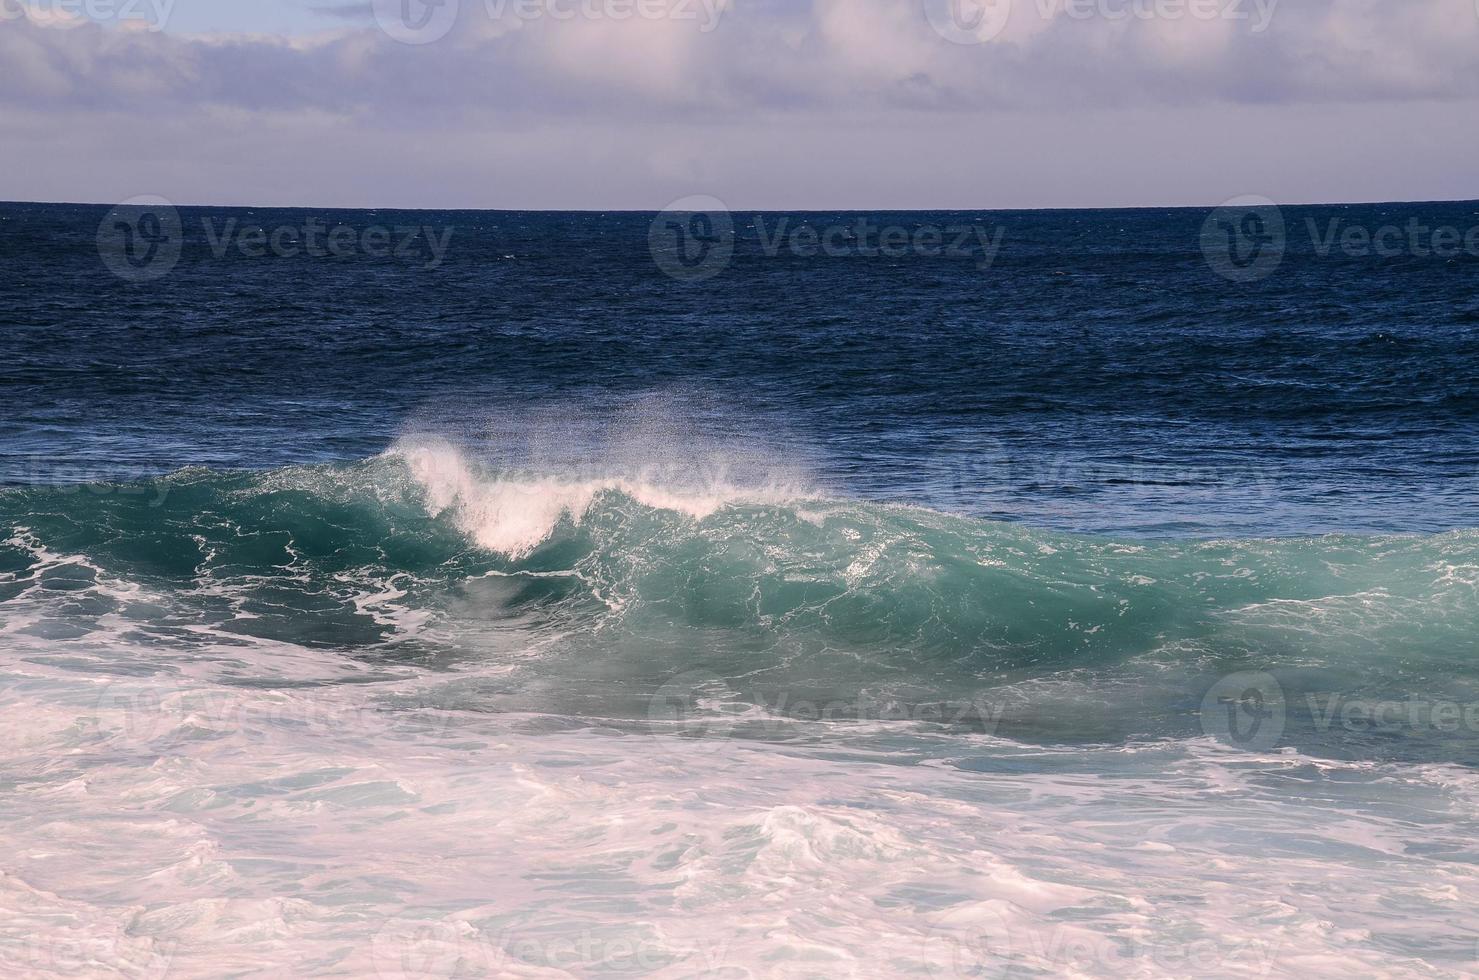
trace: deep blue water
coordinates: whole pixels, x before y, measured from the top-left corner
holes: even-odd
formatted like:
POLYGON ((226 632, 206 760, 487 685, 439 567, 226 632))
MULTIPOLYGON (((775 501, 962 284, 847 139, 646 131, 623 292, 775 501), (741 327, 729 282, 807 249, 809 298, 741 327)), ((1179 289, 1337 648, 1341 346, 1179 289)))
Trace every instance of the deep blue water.
MULTIPOLYGON (((915 707, 993 697, 994 717, 967 724, 1029 741, 1099 742, 1218 734, 1207 710, 1224 678, 1257 677, 1280 707, 1285 742, 1324 755, 1473 761, 1473 728, 1415 721, 1401 738, 1319 719, 1317 699, 1331 693, 1420 709, 1474 702, 1479 452, 1479 253, 1475 204, 1286 209, 1287 253, 1260 278, 1219 275, 1200 211, 734 215, 733 256, 713 217, 677 216, 693 241, 662 238, 674 215, 179 210, 176 238, 128 213, 129 252, 108 244, 119 215, 101 207, 10 205, 1 214, 5 260, 0 487, 0 614, 48 660, 107 638, 110 652, 249 639, 364 661, 472 671, 449 703, 464 708, 639 719, 672 679, 701 673, 685 697, 716 679, 737 703, 773 711, 806 692, 862 715, 878 690, 915 707), (1368 254, 1321 229, 1456 228, 1443 256, 1417 231, 1400 254, 1368 254), (906 238, 933 227, 960 247, 882 250, 883 226, 906 238), (342 254, 312 255, 332 229, 346 229, 342 254)), ((272 671, 247 670, 245 683, 277 683, 272 671)))
POLYGON ((1171 211, 733 216, 733 256, 721 215, 181 210, 153 220, 96 206, 0 205, 0 836, 0 974, 165 975, 479 976, 1474 976, 1479 951, 1479 248, 1479 204, 1283 209, 1284 250, 1263 216, 1171 211), (841 231, 864 218, 916 243, 891 255, 841 231), (935 255, 930 230, 980 223, 983 240, 935 255), (1455 229, 1441 256, 1410 227, 1455 229), (341 255, 306 252, 343 227, 341 255))
POLYGON ((983 271, 976 255, 765 255, 764 240, 780 223, 853 226, 860 214, 758 215, 737 213, 734 263, 709 281, 681 282, 662 274, 648 246, 652 214, 179 209, 186 242, 173 272, 152 282, 125 281, 105 269, 97 241, 106 206, 0 204, 0 484, 109 482, 196 466, 258 469, 374 456, 410 426, 501 444, 558 420, 568 450, 625 413, 661 414, 671 431, 784 460, 830 490, 1072 530, 1140 535, 1300 535, 1330 531, 1429 532, 1474 525, 1479 502, 1479 256, 1318 253, 1308 225, 1479 227, 1479 204, 1439 204, 1285 208, 1289 254, 1267 279, 1243 284, 1216 276, 1200 250, 1204 210, 882 213, 871 220, 908 229, 976 222, 1004 233, 994 265, 983 271), (392 228, 389 256, 249 256, 233 245, 217 256, 210 237, 307 223, 392 228), (432 270, 424 234, 401 250, 397 225, 450 231, 443 262, 432 270))

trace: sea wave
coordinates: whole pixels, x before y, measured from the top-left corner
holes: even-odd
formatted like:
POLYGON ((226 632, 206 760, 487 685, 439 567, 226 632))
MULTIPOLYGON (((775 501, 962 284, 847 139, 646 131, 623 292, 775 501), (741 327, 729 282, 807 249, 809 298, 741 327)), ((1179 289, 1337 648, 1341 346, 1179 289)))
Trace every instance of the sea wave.
MULTIPOLYGON (((1360 698, 1479 697, 1473 638, 1479 628, 1479 531, 1437 535, 1205 541, 1133 541, 1077 536, 898 505, 843 499, 776 482, 745 485, 706 471, 539 472, 498 470, 446 442, 416 440, 367 461, 249 473, 191 469, 139 485, 9 488, 0 499, 0 633, 15 644, 60 638, 145 648, 269 645, 328 648, 360 662, 407 662, 481 674, 444 695, 446 706, 642 716, 655 695, 681 676, 693 701, 724 712, 795 716, 798 702, 849 718, 895 703, 1027 737, 1086 739, 1196 735, 1201 697, 1220 677, 1249 672, 1277 678, 1291 703, 1332 690, 1360 698)), ((1298 707, 1313 732, 1316 707, 1298 707)))
POLYGON ((14 776, 11 860, 0 876, 0 962, 22 975, 107 969, 122 975, 246 972, 286 955, 353 975, 816 975, 943 977, 1020 970, 1073 975, 1293 974, 1357 967, 1395 977, 1471 968, 1473 938, 1452 926, 1475 901, 1471 854, 1479 724, 1479 535, 1182 541, 1116 541, 828 495, 780 481, 729 479, 713 468, 509 469, 445 443, 409 440, 373 460, 248 473, 193 469, 138 484, 0 489, 0 764, 14 776), (1392 928, 1392 895, 1430 915, 1392 928))

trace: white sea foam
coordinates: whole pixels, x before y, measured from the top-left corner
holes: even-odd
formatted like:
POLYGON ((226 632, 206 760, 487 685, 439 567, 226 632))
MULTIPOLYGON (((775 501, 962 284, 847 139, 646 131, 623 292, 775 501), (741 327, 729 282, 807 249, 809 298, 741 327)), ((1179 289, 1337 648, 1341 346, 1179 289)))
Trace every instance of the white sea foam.
MULTIPOLYGON (((791 649, 757 649, 771 636, 748 630, 730 648, 706 620, 667 635, 667 607, 625 635, 599 617, 538 620, 542 601, 580 611, 601 592, 603 552, 587 567, 513 571, 458 544, 425 562, 372 564, 376 546, 353 534, 295 540, 241 558, 220 542, 252 532, 216 525, 170 570, 71 553, 21 529, 6 542, 29 566, 2 574, 0 693, 0 835, 0 976, 731 977, 1171 976, 1464 976, 1479 970, 1479 874, 1472 859, 1479 780, 1460 765, 1317 759, 1294 750, 1246 752, 1206 738, 1042 746, 883 715, 845 721, 732 703, 738 691, 708 682, 697 718, 655 702, 696 688, 685 673, 637 705, 663 675, 720 658, 783 684, 791 649), (525 605, 503 600, 527 586, 536 596, 525 605), (430 651, 438 672, 408 665, 430 651)), ((958 519, 899 509, 880 522, 862 505, 806 499, 767 541, 747 514, 713 519, 722 509, 791 501, 786 481, 728 480, 706 466, 682 472, 639 455, 590 469, 488 467, 448 444, 406 440, 388 463, 282 472, 238 492, 249 499, 312 485, 339 502, 382 494, 371 521, 403 519, 408 501, 425 502, 485 549, 523 555, 603 505, 620 511, 620 555, 645 548, 638 504, 702 524, 709 537, 772 549, 736 572, 803 594, 832 581, 879 596, 923 587, 931 618, 976 608, 991 590, 949 591, 941 560, 1002 562, 1026 569, 1016 581, 1073 589, 1074 561, 1100 562, 1098 545, 1064 542, 1053 556, 1009 530, 931 557, 918 532, 953 527, 958 519), (822 527, 838 530, 835 555, 801 541, 800 559, 778 554, 822 527)), ((1186 700, 1188 677, 1221 655, 1217 637, 1156 634, 1126 672, 1046 665, 998 693, 1013 720, 1095 722, 1186 700)), ((1425 582, 1375 591, 1352 563, 1350 587, 1291 594, 1248 586, 1217 625, 1285 637, 1340 635, 1341 616, 1378 629, 1414 616, 1425 582)), ((931 665, 922 655, 899 670, 883 659, 888 637, 874 650, 832 645, 798 689, 879 660, 871 682, 931 665)), ((1206 545, 1216 565, 1177 566, 1147 553, 1158 583, 1219 569, 1242 580, 1259 562, 1206 545)), ((1449 609, 1466 609, 1468 562, 1462 552, 1425 571, 1449 609)), ((1126 615, 1123 595, 1098 619, 1062 616, 1079 637, 1126 615)), ((767 624, 778 608, 744 598, 745 621, 767 624)), ((1013 594, 1023 610, 1047 592, 1013 594)))
MULTIPOLYGON (((1479 874, 1470 863, 1442 858, 1473 831, 1474 777, 1458 767, 1319 761, 1290 753, 1248 754, 1209 741, 1043 749, 982 737, 910 736, 898 726, 838 726, 815 747, 635 734, 529 716, 385 710, 385 690, 362 684, 262 691, 222 684, 191 670, 161 686, 150 677, 105 677, 64 662, 7 666, 0 692, 0 768, 14 779, 0 823, 8 843, 0 874, 0 967, 7 975, 485 977, 955 977, 1013 969, 1069 976, 1463 975, 1477 966, 1465 944, 1479 900, 1479 874)), ((331 655, 297 651, 328 677, 331 655)))
POLYGON ((618 492, 645 506, 701 520, 728 506, 785 503, 799 498, 801 490, 795 485, 773 480, 758 486, 741 486, 732 481, 722 465, 686 466, 673 461, 632 460, 589 463, 578 474, 544 475, 528 472, 491 473, 475 464, 464 450, 442 439, 408 438, 400 440, 387 454, 404 461, 414 479, 424 492, 427 509, 434 515, 450 514, 459 528, 481 547, 513 557, 526 556, 549 538, 564 520, 577 526, 603 493, 618 492))

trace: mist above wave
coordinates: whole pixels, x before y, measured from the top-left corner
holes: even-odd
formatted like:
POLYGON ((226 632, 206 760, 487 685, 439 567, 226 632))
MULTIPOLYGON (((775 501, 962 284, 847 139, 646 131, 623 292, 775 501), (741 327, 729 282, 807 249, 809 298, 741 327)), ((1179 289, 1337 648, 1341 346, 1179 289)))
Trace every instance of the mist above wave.
POLYGON ((787 483, 773 476, 762 483, 743 486, 722 461, 680 463, 674 460, 591 461, 566 473, 541 473, 531 470, 495 473, 477 464, 466 452, 445 439, 415 437, 399 440, 386 456, 402 461, 424 493, 426 507, 433 516, 449 515, 459 528, 480 546, 516 559, 528 556, 552 535, 562 522, 578 525, 603 494, 617 492, 643 506, 701 521, 726 506, 743 504, 778 506, 805 498, 806 493, 798 483, 787 483))

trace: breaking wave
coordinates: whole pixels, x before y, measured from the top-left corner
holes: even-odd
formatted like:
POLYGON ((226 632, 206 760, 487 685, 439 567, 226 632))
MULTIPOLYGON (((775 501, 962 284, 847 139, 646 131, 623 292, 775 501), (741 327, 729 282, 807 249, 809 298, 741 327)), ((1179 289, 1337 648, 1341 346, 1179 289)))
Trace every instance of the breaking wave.
POLYGON ((17 643, 60 638, 223 648, 268 644, 335 649, 356 660, 482 671, 447 694, 448 706, 641 717, 655 693, 681 676, 710 695, 703 704, 787 714, 797 699, 836 706, 835 715, 866 715, 865 704, 993 704, 989 724, 1016 737, 1074 741, 1197 735, 1201 695, 1220 677, 1243 670, 1278 677, 1292 704, 1329 688, 1390 698, 1477 693, 1472 640, 1479 622, 1479 534, 1221 541, 1121 541, 1070 535, 903 506, 828 497, 781 481, 741 483, 719 470, 635 469, 573 474, 493 469, 447 442, 409 439, 373 460, 257 473, 189 470, 139 484, 8 489, 0 493, 0 634, 17 643))

